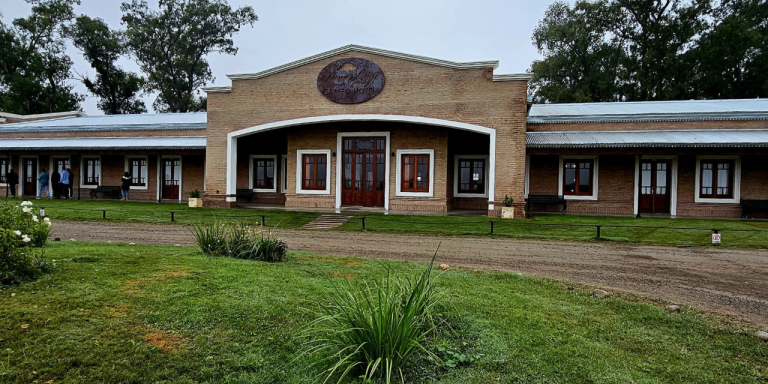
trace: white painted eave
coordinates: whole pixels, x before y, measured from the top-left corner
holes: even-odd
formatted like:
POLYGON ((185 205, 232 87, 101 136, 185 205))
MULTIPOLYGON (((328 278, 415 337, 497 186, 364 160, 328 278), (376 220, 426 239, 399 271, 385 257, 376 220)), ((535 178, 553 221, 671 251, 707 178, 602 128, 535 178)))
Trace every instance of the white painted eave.
POLYGON ((207 93, 230 93, 231 91, 231 86, 211 86, 209 87, 202 87, 201 90, 207 93))
POLYGON ((488 68, 495 69, 500 65, 498 61, 456 62, 421 56, 385 50, 357 45, 348 45, 343 47, 331 50, 315 55, 311 56, 263 71, 254 73, 232 74, 226 76, 231 80, 258 79, 305 65, 334 56, 344 54, 352 51, 372 54, 399 59, 456 69, 483 69, 488 68))
POLYGON ((493 81, 496 82, 521 81, 530 81, 534 75, 531 73, 512 73, 510 74, 505 74, 493 75, 493 81))

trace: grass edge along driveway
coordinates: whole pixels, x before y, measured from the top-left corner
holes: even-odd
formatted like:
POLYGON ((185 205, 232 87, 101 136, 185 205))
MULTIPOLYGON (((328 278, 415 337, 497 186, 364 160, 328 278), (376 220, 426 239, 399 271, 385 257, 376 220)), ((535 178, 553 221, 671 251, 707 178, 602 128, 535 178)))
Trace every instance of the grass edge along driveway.
MULTIPOLYGON (((0 382, 124 382, 225 383, 229 382, 300 383, 311 381, 325 367, 310 367, 316 356, 295 356, 302 346, 296 334, 314 317, 313 310, 335 281, 376 279, 384 271, 379 261, 291 252, 287 263, 273 264, 243 260, 204 257, 194 248, 117 244, 67 242, 51 244, 46 257, 57 260, 58 269, 35 283, 0 289, 0 382)), ((451 369, 419 364, 416 382, 471 383, 506 382, 764 382, 768 377, 768 343, 761 342, 749 331, 718 324, 685 306, 681 314, 669 314, 658 306, 616 298, 596 299, 586 290, 567 291, 561 282, 509 273, 477 272, 450 269, 434 280, 447 296, 440 313, 450 321, 453 331, 444 330, 436 341, 482 357, 479 361, 451 369)), ((394 270, 411 275, 421 270, 424 264, 387 262, 394 270)))
MULTIPOLYGON (((712 229, 717 229, 722 233, 722 247, 753 248, 768 249, 768 221, 748 220, 653 218, 540 215, 532 219, 505 220, 485 217, 429 216, 366 214, 366 231, 401 233, 419 233, 450 236, 490 236, 490 221, 494 221, 494 236, 540 240, 597 241, 595 225, 602 225, 600 241, 677 246, 711 246, 712 229), (681 229, 658 229, 637 227, 672 227, 681 229), (634 228, 619 228, 611 226, 637 226, 634 228)), ((317 217, 322 213, 274 210, 202 208, 194 209, 182 204, 166 204, 93 200, 34 200, 36 208, 45 207, 47 215, 54 220, 76 220, 101 221, 106 210, 106 220, 160 224, 180 224, 211 223, 217 220, 243 220, 256 224, 262 222, 262 214, 266 225, 284 228, 299 228, 317 217), (171 223, 171 211, 175 220, 171 223)), ((362 231, 362 215, 357 215, 336 230, 347 231, 362 231)), ((7 203, 18 204, 21 199, 8 199, 7 203)))

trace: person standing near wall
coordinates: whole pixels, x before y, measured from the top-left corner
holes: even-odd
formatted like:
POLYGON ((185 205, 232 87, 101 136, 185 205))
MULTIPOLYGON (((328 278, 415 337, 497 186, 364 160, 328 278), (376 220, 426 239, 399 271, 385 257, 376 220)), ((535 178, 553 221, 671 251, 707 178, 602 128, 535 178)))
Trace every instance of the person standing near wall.
POLYGON ((9 169, 9 170, 6 176, 7 176, 7 182, 11 197, 15 197, 16 195, 16 186, 18 185, 19 181, 19 176, 13 169, 9 169))
POLYGON ((41 194, 43 190, 46 192, 46 197, 51 200, 51 196, 49 186, 49 176, 44 168, 43 168, 37 178, 38 183, 38 187, 36 199, 41 199, 41 194))
POLYGON ((121 187, 122 199, 120 199, 125 201, 128 200, 129 192, 132 180, 131 176, 130 176, 129 172, 125 172, 123 177, 122 178, 121 182, 121 187))
POLYGON ((66 200, 71 196, 70 189, 70 181, 71 176, 70 173, 69 168, 65 168, 62 172, 60 176, 60 187, 59 196, 63 196, 66 200))
POLYGON ((50 176, 51 188, 53 195, 54 198, 58 199, 60 196, 60 175, 57 170, 53 170, 50 176))

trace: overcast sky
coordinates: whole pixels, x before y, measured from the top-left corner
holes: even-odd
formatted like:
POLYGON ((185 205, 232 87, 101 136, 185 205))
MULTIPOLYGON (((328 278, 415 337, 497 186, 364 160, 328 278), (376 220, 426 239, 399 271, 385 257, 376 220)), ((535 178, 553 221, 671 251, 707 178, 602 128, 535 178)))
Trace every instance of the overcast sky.
MULTIPOLYGON (((260 18, 252 27, 246 26, 233 38, 239 50, 238 55, 212 55, 208 57, 215 79, 213 85, 230 85, 226 74, 256 72, 349 44, 355 44, 454 61, 500 60, 500 65, 495 73, 514 73, 526 71, 533 60, 540 57, 531 42, 531 33, 552 0, 379 0, 372 1, 330 0, 303 0, 259 1, 229 0, 232 7, 250 4, 260 18)), ((83 0, 74 12, 104 19, 111 28, 121 28, 120 0, 83 0)), ((4 21, 9 22, 15 18, 28 16, 31 8, 24 0, 2 0, 0 7, 4 21)), ((76 49, 70 47, 68 52, 78 73, 93 76, 94 72, 76 49)), ((88 95, 82 107, 87 114, 101 114, 96 105, 97 99, 88 95)), ((138 72, 137 65, 126 58, 119 63, 126 69, 138 72)), ((154 96, 149 95, 144 98, 150 111, 154 96)), ((85 88, 79 82, 76 91, 87 95, 85 88)), ((150 4, 156 5, 156 0, 149 0, 150 4)))

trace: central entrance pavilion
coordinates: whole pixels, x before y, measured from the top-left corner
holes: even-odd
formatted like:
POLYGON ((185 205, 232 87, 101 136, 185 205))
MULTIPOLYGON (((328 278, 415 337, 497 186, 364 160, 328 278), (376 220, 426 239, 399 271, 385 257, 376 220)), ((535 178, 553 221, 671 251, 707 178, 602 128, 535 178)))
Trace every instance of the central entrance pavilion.
POLYGON ((231 75, 232 87, 208 87, 208 129, 206 182, 208 203, 230 206, 243 199, 256 203, 312 208, 370 207, 386 210, 443 212, 454 209, 474 209, 496 216, 505 195, 514 198, 520 215, 524 204, 527 86, 528 75, 494 75, 496 61, 457 63, 358 46, 348 46, 258 73, 231 75))

